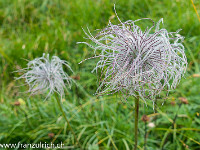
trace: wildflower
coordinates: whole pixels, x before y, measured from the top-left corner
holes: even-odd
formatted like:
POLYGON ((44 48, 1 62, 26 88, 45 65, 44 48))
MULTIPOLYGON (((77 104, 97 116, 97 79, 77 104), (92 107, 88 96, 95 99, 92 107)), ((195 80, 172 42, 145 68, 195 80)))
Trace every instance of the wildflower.
MULTIPOLYGON (((80 148, 81 149, 83 148, 82 147, 79 142, 79 141, 76 137, 75 133, 72 128, 69 121, 66 116, 65 111, 62 105, 62 97, 64 94, 64 89, 66 88, 65 83, 65 81, 70 88, 72 79, 68 76, 68 74, 64 72, 63 67, 64 66, 65 66, 73 72, 71 68, 67 63, 66 61, 62 60, 58 57, 57 56, 53 56, 51 60, 49 58, 49 54, 46 55, 46 58, 44 53, 43 56, 39 58, 37 58, 31 61, 27 64, 28 67, 17 72, 23 71, 24 73, 23 75, 17 78, 18 79, 25 79, 25 81, 29 86, 29 90, 27 91, 31 93, 31 95, 42 93, 43 94, 48 92, 48 94, 46 98, 50 96, 53 93, 56 99, 60 110, 61 110, 62 114, 68 125, 74 137, 80 148)), ((50 133, 48 134, 49 138, 54 138, 54 133, 50 133)))
POLYGON ((155 124, 152 122, 151 121, 148 125, 148 127, 153 128, 155 127, 155 124))
POLYGON ((26 103, 22 98, 18 98, 18 103, 19 101, 20 105, 26 105, 26 103))
POLYGON ((123 22, 121 21, 115 12, 120 24, 116 25, 112 24, 109 20, 108 26, 101 31, 95 36, 92 35, 88 28, 88 32, 84 31, 88 38, 96 44, 92 45, 86 42, 78 42, 85 44, 94 49, 95 53, 95 56, 90 58, 95 58, 99 57, 100 59, 97 63, 93 71, 101 70, 99 82, 100 81, 96 94, 112 94, 117 92, 121 92, 125 99, 129 96, 134 96, 135 98, 135 144, 134 149, 137 150, 138 132, 139 100, 140 97, 144 100, 147 98, 152 100, 164 90, 169 91, 175 88, 178 83, 185 72, 187 67, 187 60, 184 51, 184 47, 182 44, 183 37, 178 33, 180 30, 176 32, 169 32, 165 29, 160 29, 160 23, 164 21, 161 18, 155 26, 154 21, 148 18, 140 19, 134 21, 130 20, 123 22), (137 25, 135 23, 142 20, 147 20, 147 19, 153 22, 154 25, 144 31, 137 25), (97 49, 100 54, 96 53, 97 49))
POLYGON ((56 135, 53 133, 48 133, 48 137, 51 139, 56 135))
POLYGON ((171 105, 173 106, 177 104, 176 103, 175 101, 171 101, 171 105))
POLYGON ((188 102, 187 98, 183 97, 179 97, 179 100, 184 104, 188 104, 188 102))
POLYGON ((148 122, 150 119, 147 115, 143 115, 141 119, 143 122, 148 122))
POLYGON ((77 76, 73 76, 71 77, 75 80, 80 80, 80 75, 75 75, 77 76))
POLYGON ((72 71, 72 70, 66 61, 62 60, 58 57, 57 56, 53 56, 51 60, 49 58, 49 54, 46 55, 46 58, 44 53, 43 56, 39 58, 37 58, 33 60, 28 62, 27 67, 28 68, 23 69, 18 72, 23 71, 24 73, 23 75, 17 78, 18 79, 25 79, 25 82, 28 84, 29 88, 28 92, 32 93, 31 94, 31 95, 40 94, 46 93, 47 91, 49 92, 47 96, 48 97, 53 93, 55 92, 62 96, 64 95, 64 89, 66 88, 65 84, 65 80, 70 88, 71 84, 71 78, 65 73, 63 69, 63 65, 67 67, 72 71))
POLYGON ((195 79, 196 78, 200 77, 200 74, 194 74, 192 75, 195 79))
POLYGON ((15 101, 14 104, 16 106, 20 106, 20 102, 19 101, 15 101))
POLYGON ((78 42, 83 43, 93 48, 95 52, 99 50, 100 54, 90 58, 95 58, 100 57, 100 59, 97 63, 93 71, 100 69, 101 73, 100 78, 100 83, 96 93, 101 94, 111 94, 117 92, 122 92, 123 95, 130 96, 135 96, 139 95, 143 100, 146 98, 153 99, 163 90, 169 91, 172 89, 176 88, 176 86, 179 82, 186 70, 187 64, 187 60, 184 51, 184 47, 181 42, 184 38, 178 33, 180 30, 176 32, 168 32, 165 28, 160 29, 160 23, 164 21, 161 18, 155 26, 154 21, 148 18, 140 19, 134 21, 130 20, 123 22, 118 18, 121 23, 117 25, 113 25, 110 21, 108 26, 101 31, 94 37, 88 29, 88 33, 84 31, 88 38, 93 41, 96 45, 91 45, 86 42, 78 42), (154 23, 149 29, 148 26, 144 32, 138 25, 135 24, 135 23, 142 20, 147 20, 146 19, 150 20, 154 23))

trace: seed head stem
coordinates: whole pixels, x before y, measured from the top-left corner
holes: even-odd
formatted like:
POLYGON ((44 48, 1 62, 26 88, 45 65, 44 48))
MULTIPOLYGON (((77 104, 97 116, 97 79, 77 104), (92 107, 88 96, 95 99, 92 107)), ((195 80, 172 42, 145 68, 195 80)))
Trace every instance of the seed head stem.
POLYGON ((147 140, 147 122, 145 122, 145 129, 144 142, 144 150, 146 150, 147 140))
POLYGON ((137 96, 135 100, 135 145, 134 150, 137 150, 138 134, 138 125, 139 111, 139 96, 137 96))

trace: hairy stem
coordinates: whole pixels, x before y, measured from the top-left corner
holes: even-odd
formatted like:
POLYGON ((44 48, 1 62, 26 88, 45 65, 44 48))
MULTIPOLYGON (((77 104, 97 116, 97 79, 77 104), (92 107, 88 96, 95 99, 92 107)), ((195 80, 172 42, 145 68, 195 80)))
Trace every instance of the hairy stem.
MULTIPOLYGON (((155 110, 154 112, 156 115, 157 111, 157 98, 159 97, 156 97, 154 104, 154 110, 155 110)), ((155 127, 157 124, 157 116, 155 116, 154 121, 155 127)))
POLYGON ((139 109, 139 96, 137 96, 135 100, 135 145, 134 150, 137 150, 137 146, 138 136, 138 123, 139 109))
POLYGON ((62 107, 61 100, 56 92, 55 96, 58 104, 63 116, 67 123, 69 128, 73 135, 75 139, 81 150, 82 150, 82 147, 79 142, 75 134, 75 133, 72 128, 70 124, 64 111, 64 108, 62 107))
POLYGON ((146 150, 147 138, 147 122, 145 122, 145 129, 144 142, 144 150, 146 150))

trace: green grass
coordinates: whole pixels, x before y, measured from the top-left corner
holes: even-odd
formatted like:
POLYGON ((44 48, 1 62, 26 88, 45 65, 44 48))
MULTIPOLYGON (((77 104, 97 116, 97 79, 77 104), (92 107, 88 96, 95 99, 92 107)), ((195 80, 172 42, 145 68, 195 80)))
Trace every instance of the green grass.
MULTIPOLYGON (((161 1, 153 0, 126 0, 122 1, 116 0, 100 0, 96 1, 90 0, 78 0, 74 1, 68 0, 0 0, 0 110, 0 143, 25 143, 52 142, 57 143, 64 142, 65 146, 73 146, 75 141, 63 117, 53 96, 49 99, 45 101, 43 96, 28 97, 26 93, 20 93, 27 90, 27 87, 16 87, 24 83, 21 81, 15 81, 14 78, 20 74, 12 72, 18 69, 26 67, 26 62, 24 59, 32 60, 33 58, 42 56, 42 53, 50 53, 68 61, 73 69, 76 76, 80 76, 80 80, 76 80, 77 86, 73 85, 71 90, 66 91, 66 95, 63 105, 66 109, 66 113, 75 132, 84 148, 91 150, 110 150, 114 149, 123 150, 131 150, 134 145, 134 103, 133 96, 128 99, 129 104, 122 103, 120 98, 117 94, 108 96, 98 97, 94 96, 97 86, 97 79, 96 75, 91 73, 96 60, 89 60, 79 65, 78 63, 84 59, 93 56, 93 50, 84 45, 77 45, 76 42, 86 40, 82 28, 89 27, 92 32, 96 29, 102 29, 108 24, 109 18, 115 14, 113 8, 114 2, 119 17, 123 21, 149 17, 156 21, 164 17, 164 27, 171 32, 181 28, 181 33, 185 38, 184 44, 186 49, 185 52, 188 59, 188 67, 187 72, 176 90, 172 91, 162 107, 163 97, 157 102, 158 108, 158 112, 154 115, 153 105, 151 101, 147 101, 148 107, 140 100, 140 118, 145 114, 150 115, 150 122, 156 124, 154 128, 147 127, 148 140, 147 138, 147 150, 155 150, 159 149, 168 150, 175 149, 180 150, 188 148, 192 150, 200 150, 200 144, 200 108, 200 77, 194 77, 193 74, 200 74, 200 24, 194 10, 191 2, 186 0, 165 0, 161 1), (186 97, 190 103, 186 105, 182 105, 178 112, 179 97, 186 97), (175 130, 171 126, 176 113, 178 113, 175 130), (56 135, 52 139, 48 137, 48 133, 53 133, 56 135), (15 106, 14 102, 20 100, 21 106, 15 106), (170 104, 172 100, 176 101, 175 107, 170 104)), ((144 124, 140 119, 139 123, 139 149, 143 149, 144 141, 144 124)), ((193 2, 200 14, 200 3, 197 0, 193 2)), ((114 23, 119 23, 116 16, 111 21, 114 23)))

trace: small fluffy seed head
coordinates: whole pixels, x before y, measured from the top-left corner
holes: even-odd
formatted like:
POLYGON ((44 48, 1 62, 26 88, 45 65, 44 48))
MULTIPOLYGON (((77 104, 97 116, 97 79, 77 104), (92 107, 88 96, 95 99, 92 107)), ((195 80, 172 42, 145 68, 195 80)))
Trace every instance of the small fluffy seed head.
POLYGON ((48 97, 55 92, 57 92, 62 97, 64 94, 64 90, 66 87, 65 82, 69 88, 70 86, 71 88, 71 79, 68 75, 68 74, 64 72, 63 67, 64 66, 65 66, 72 71, 72 70, 66 61, 62 60, 58 57, 57 56, 53 56, 51 60, 49 58, 49 54, 45 55, 44 53, 42 57, 40 57, 28 62, 27 67, 27 68, 18 71, 18 72, 22 72, 25 74, 15 79, 25 79, 26 84, 28 84, 29 88, 28 92, 32 93, 31 94, 31 95, 48 93, 49 94, 45 97, 48 97))
POLYGON ((90 58, 95 58, 100 57, 100 59, 93 70, 100 70, 101 73, 100 78, 100 83, 96 93, 101 94, 111 94, 116 92, 120 92, 127 97, 131 95, 135 96, 139 95, 142 99, 153 99, 163 90, 170 91, 168 90, 174 89, 179 82, 186 70, 187 64, 187 60, 184 51, 184 47, 182 44, 183 37, 176 32, 168 32, 165 28, 160 29, 160 23, 164 21, 161 18, 156 25, 152 20, 148 18, 144 18, 135 21, 129 20, 125 22, 120 21, 120 25, 113 25, 110 21, 107 27, 100 32, 94 37, 88 29, 88 32, 84 31, 88 38, 96 44, 92 45, 85 42, 78 42, 83 43, 89 46, 95 50, 100 52, 100 54, 90 58), (153 22, 153 26, 152 26, 144 31, 136 24, 136 22, 147 19, 153 22))

